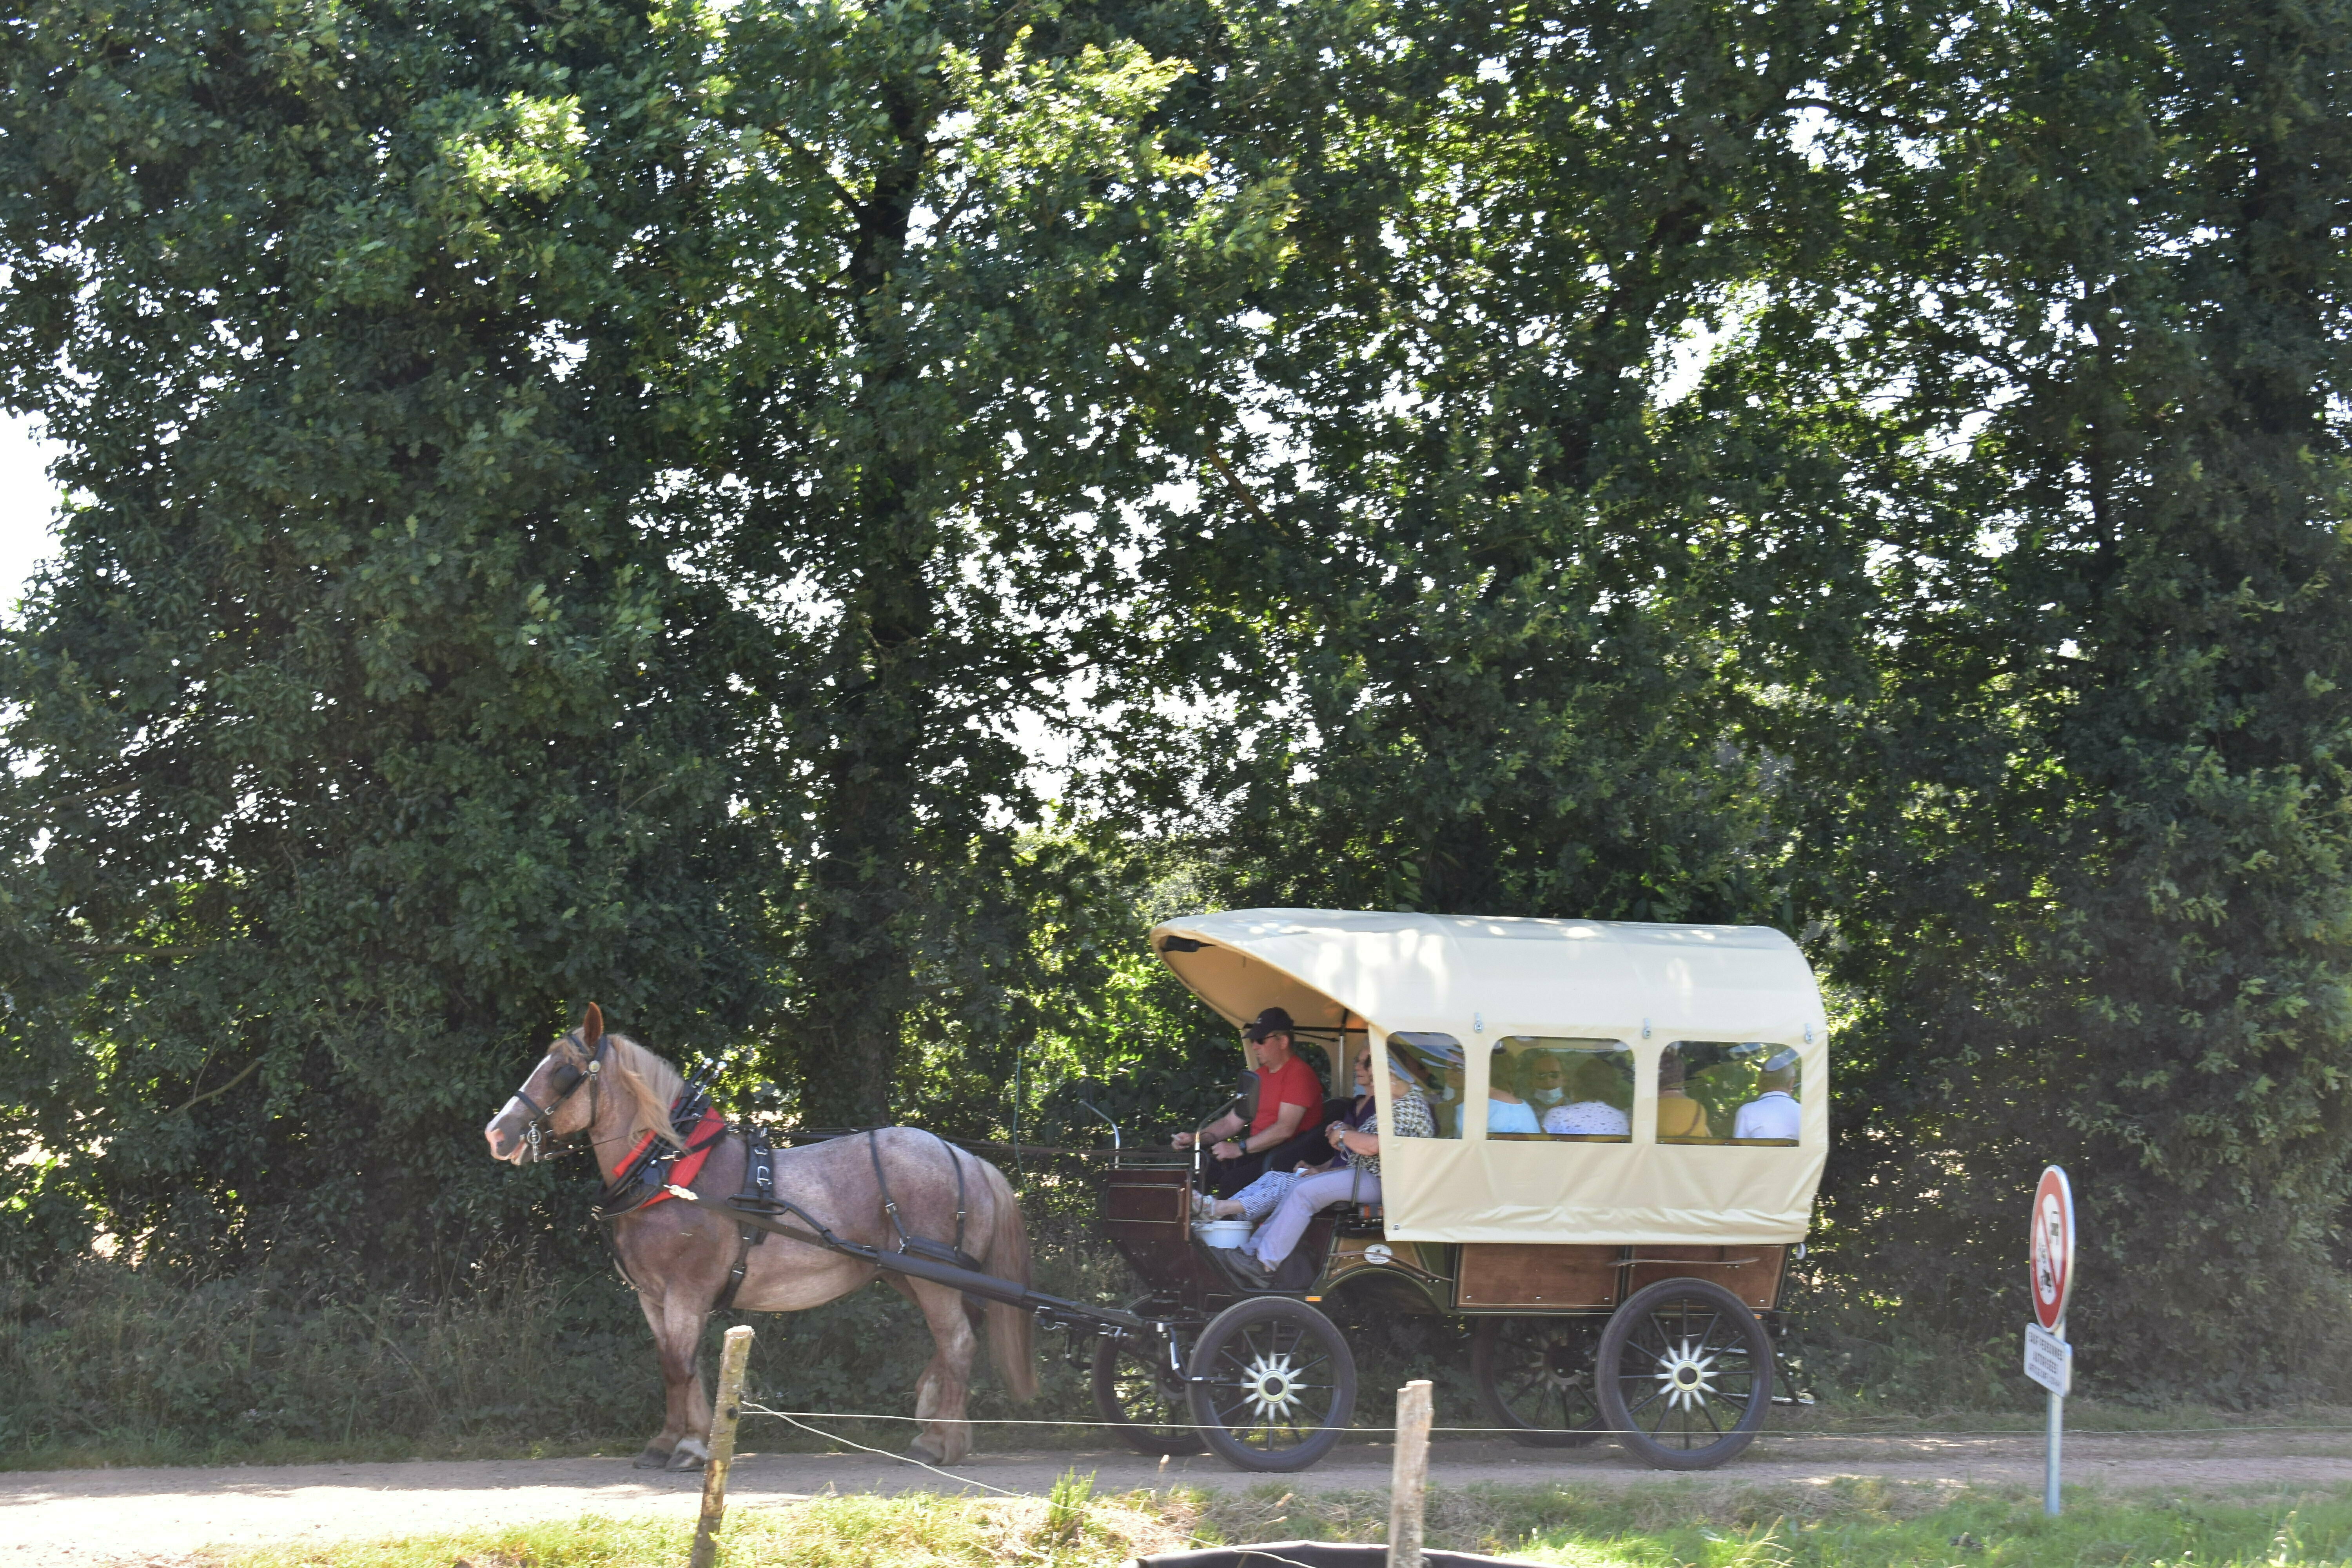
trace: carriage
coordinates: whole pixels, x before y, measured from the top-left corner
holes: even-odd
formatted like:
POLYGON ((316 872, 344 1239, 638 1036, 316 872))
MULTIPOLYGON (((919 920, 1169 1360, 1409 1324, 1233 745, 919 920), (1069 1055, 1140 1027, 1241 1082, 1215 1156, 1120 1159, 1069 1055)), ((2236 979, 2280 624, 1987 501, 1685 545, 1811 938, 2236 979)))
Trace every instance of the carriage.
POLYGON ((1340 1204, 1317 1215, 1267 1291, 1238 1270, 1191 1204, 1199 1154, 1121 1152, 1102 1181, 1104 1226, 1150 1292, 1125 1312, 1140 1329, 1097 1328, 1090 1371, 1098 1415, 1144 1453, 1213 1452, 1248 1470, 1302 1470, 1328 1452, 1350 1420, 1355 1393, 1354 1359, 1330 1310, 1450 1316, 1470 1321, 1474 1381, 1488 1420, 1518 1443, 1562 1448, 1610 1435, 1653 1466, 1687 1470, 1724 1464, 1749 1444, 1775 1399, 1775 1346, 1787 1264, 1801 1253, 1826 1152, 1828 1059, 1823 1006, 1807 963, 1787 935, 1763 928, 1253 909, 1172 920, 1151 931, 1152 951, 1211 1009, 1236 1026, 1270 1006, 1288 1012, 1297 1042, 1321 1046, 1334 1100, 1351 1098, 1358 1043, 1370 1046, 1381 1135, 1382 1202, 1340 1204), (1395 1137, 1391 1064, 1429 1107, 1436 1137, 1395 1137), (1584 1116, 1536 1120, 1548 1099, 1572 1093, 1584 1116))
POLYGON ((685 1469, 703 1463, 712 1415, 694 1351, 712 1310, 797 1311, 885 1278, 922 1310, 938 1351, 919 1382, 916 1458, 952 1462, 971 1440, 963 1413, 979 1321, 1016 1397, 1034 1395, 1033 1327, 1066 1330, 1090 1367, 1097 1410, 1128 1443, 1150 1454, 1214 1451, 1243 1468, 1283 1472, 1310 1467, 1338 1441, 1354 1411, 1354 1359, 1326 1307, 1459 1318, 1473 1325, 1473 1374, 1490 1419, 1523 1444, 1567 1447, 1610 1434, 1657 1467, 1699 1469, 1726 1462, 1750 1443, 1772 1401, 1785 1265, 1802 1244, 1827 1146, 1827 1026, 1811 973, 1790 940, 1770 929, 1307 910, 1241 910, 1171 921, 1151 932, 1152 950, 1215 1013, 1234 1025, 1271 1006, 1288 1012, 1292 1037, 1328 1057, 1325 1090, 1349 1105, 1360 1041, 1381 1135, 1381 1202, 1344 1202, 1314 1217, 1276 1276, 1251 1278, 1193 1217, 1197 1155, 1115 1153, 1102 1196, 1107 1233, 1150 1289, 1127 1308, 1064 1300, 1034 1289, 1023 1216, 1001 1171, 931 1134, 905 1127, 796 1136, 783 1148, 756 1125, 732 1126, 676 1068, 585 1011, 484 1128, 492 1157, 523 1164, 578 1138, 610 1178, 597 1205, 654 1332, 666 1390, 665 1422, 637 1462, 685 1469), (1393 1081, 1422 1103, 1400 1136, 1393 1081))

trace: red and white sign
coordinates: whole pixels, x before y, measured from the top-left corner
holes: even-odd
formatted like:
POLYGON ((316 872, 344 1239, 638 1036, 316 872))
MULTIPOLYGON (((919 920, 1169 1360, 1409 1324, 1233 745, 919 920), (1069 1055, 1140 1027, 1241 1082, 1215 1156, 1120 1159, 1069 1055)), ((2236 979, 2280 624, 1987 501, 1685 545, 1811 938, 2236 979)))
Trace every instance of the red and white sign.
POLYGON ((2053 1165, 2043 1171, 2033 1199, 2030 1242, 2032 1285, 2035 1318, 2042 1329, 2055 1332, 2064 1318, 2071 1291, 2074 1254, 2074 1221, 2070 1184, 2063 1169, 2053 1165))

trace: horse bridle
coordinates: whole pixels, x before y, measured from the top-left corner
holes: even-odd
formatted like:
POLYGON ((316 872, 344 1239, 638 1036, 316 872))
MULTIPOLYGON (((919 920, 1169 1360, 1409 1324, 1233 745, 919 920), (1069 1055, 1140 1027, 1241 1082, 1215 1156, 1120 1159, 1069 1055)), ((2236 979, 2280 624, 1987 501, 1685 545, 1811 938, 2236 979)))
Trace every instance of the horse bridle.
MULTIPOLYGON (((533 1114, 523 1131, 523 1139, 530 1151, 529 1163, 536 1163, 547 1157, 547 1149, 557 1141, 551 1133, 551 1120, 584 1083, 591 1088, 591 1110, 583 1131, 593 1129, 601 1108, 601 1064, 610 1035, 600 1035, 594 1053, 583 1068, 574 1064, 568 1051, 559 1060, 558 1074, 570 1074, 569 1082, 560 1082, 560 1090, 546 1107, 540 1106, 520 1088, 512 1096, 533 1114)), ((558 1043, 578 1048, 586 1047, 578 1028, 567 1032, 558 1043)))

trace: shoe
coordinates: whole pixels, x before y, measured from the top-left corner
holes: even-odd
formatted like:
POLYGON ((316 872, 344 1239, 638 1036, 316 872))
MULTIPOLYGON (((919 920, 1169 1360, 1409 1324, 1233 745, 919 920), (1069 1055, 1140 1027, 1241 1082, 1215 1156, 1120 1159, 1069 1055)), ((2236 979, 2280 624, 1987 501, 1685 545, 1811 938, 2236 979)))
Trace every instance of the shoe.
POLYGON ((1206 1194, 1195 1191, 1190 1194, 1192 1216, 1197 1222, 1215 1218, 1213 1211, 1215 1200, 1206 1194))
POLYGON ((1231 1271, 1249 1290, 1269 1291, 1275 1289, 1272 1271, 1253 1253, 1244 1249, 1235 1249, 1228 1261, 1231 1271))

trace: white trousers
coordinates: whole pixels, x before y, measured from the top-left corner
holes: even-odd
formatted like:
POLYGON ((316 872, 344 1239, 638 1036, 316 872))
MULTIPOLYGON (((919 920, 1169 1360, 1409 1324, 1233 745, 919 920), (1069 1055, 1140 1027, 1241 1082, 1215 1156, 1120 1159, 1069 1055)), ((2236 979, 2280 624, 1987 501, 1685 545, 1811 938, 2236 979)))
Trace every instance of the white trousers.
POLYGON ((1331 1204, 1342 1202, 1379 1202, 1381 1190, 1379 1176, 1349 1168, 1299 1178, 1276 1207, 1272 1216, 1255 1233, 1247 1246, 1268 1269, 1279 1264, 1294 1249, 1315 1212, 1331 1204))

